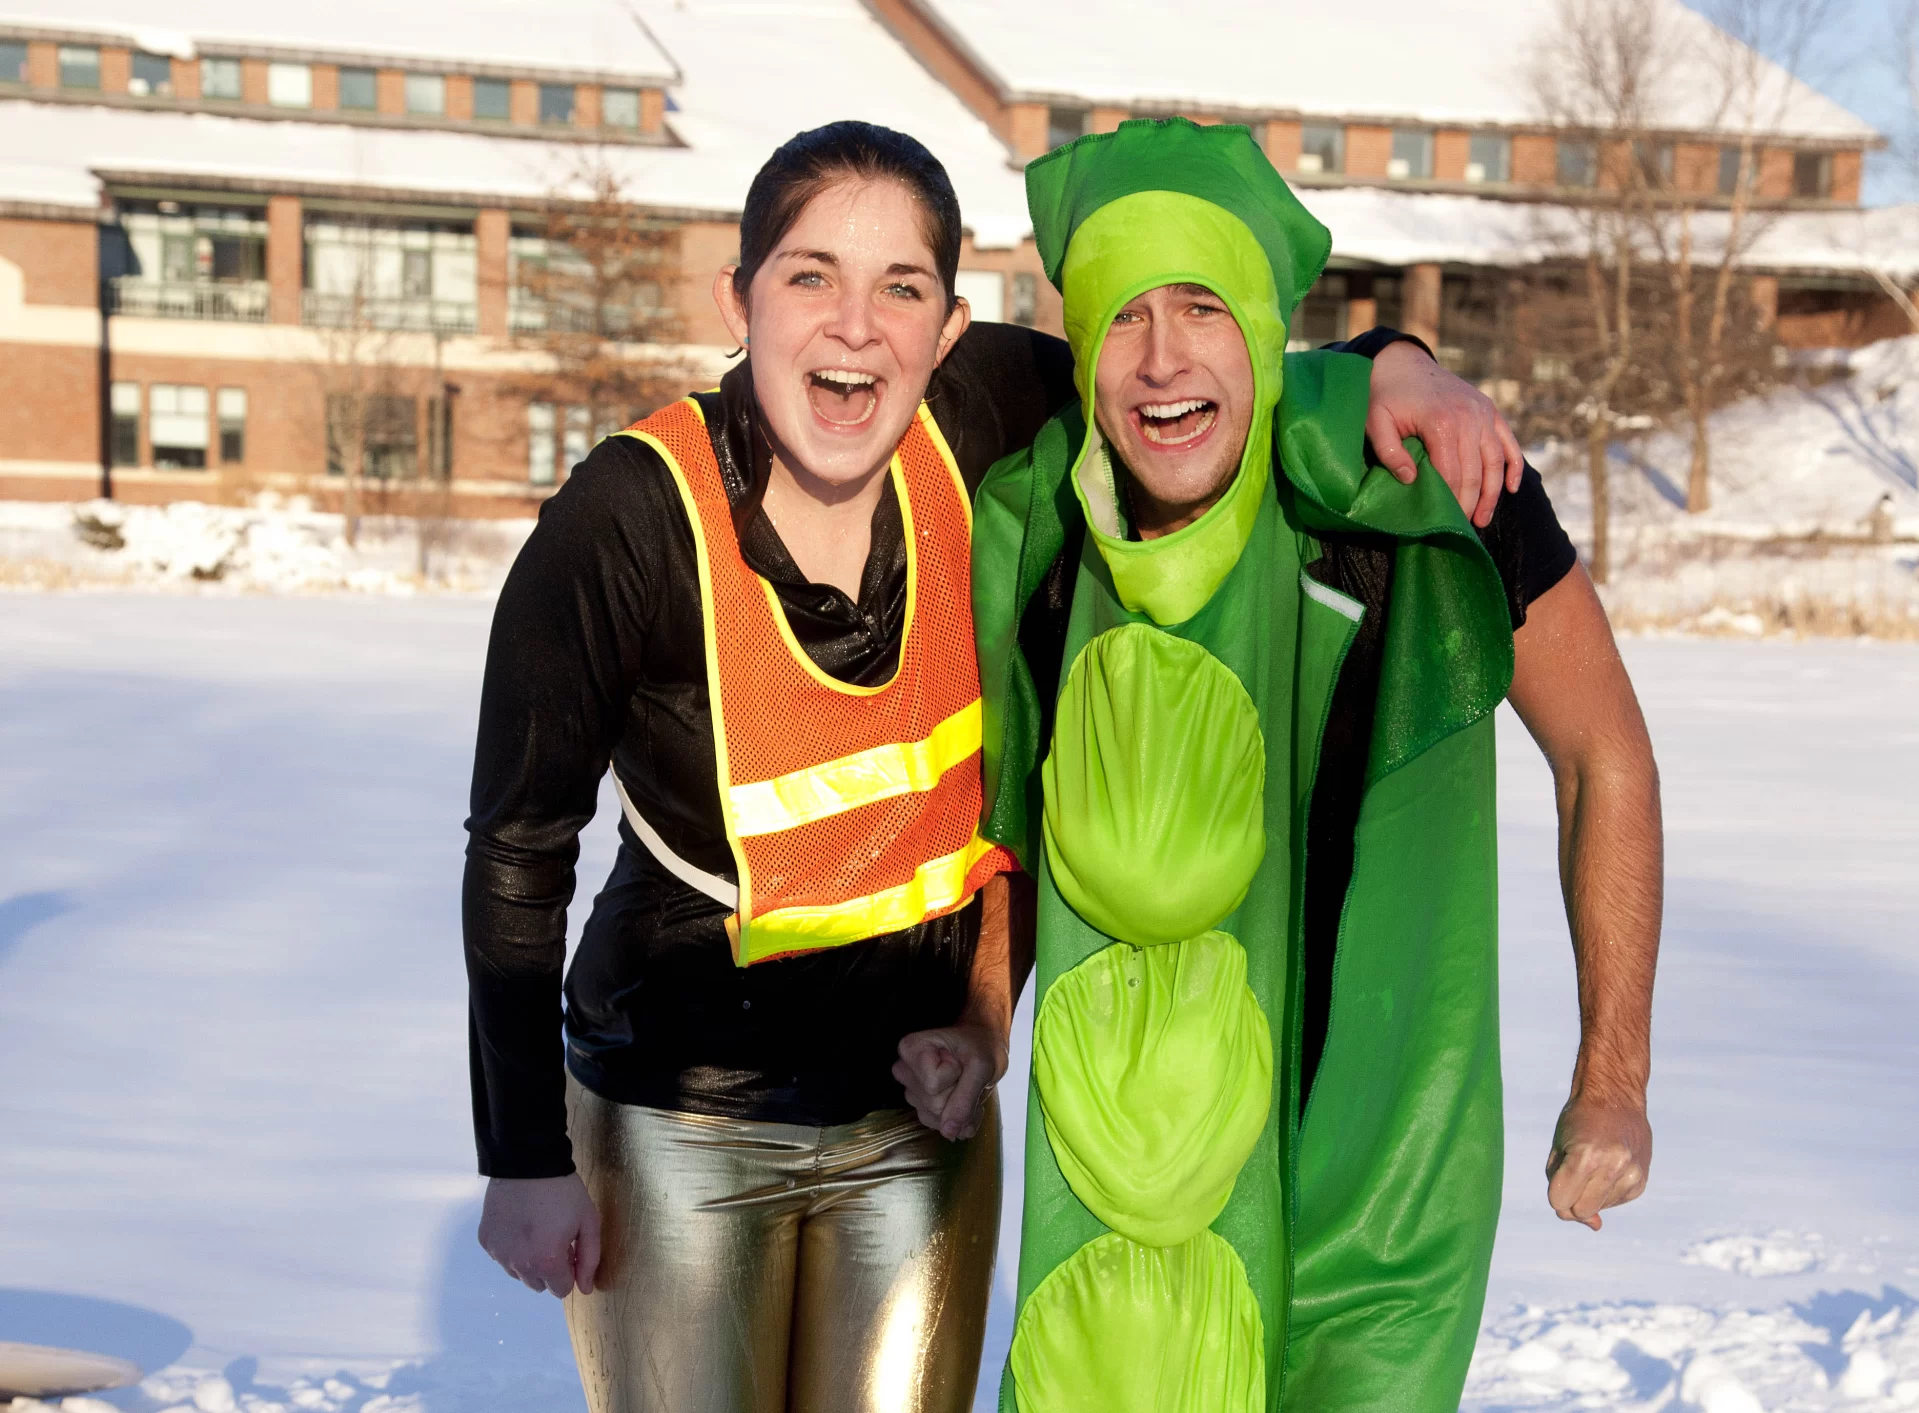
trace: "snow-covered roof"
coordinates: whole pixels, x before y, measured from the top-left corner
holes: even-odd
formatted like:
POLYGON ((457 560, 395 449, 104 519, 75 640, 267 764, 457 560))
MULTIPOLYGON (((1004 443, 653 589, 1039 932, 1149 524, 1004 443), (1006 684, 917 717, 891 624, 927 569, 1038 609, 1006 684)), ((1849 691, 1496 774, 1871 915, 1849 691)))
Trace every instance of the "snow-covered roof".
POLYGON ((309 4, 263 4, 256 0, 173 0, 159 8, 149 0, 0 0, 0 23, 121 38, 147 50, 191 58, 198 47, 282 49, 326 54, 361 55, 625 76, 629 81, 670 83, 678 77, 673 60, 619 0, 331 0, 309 4))
POLYGON ((97 173, 170 179, 220 179, 499 201, 532 201, 562 191, 588 151, 621 177, 632 199, 654 208, 737 215, 753 175, 775 147, 800 130, 845 117, 873 120, 920 136, 949 169, 977 245, 1015 245, 1027 231, 1023 184, 997 138, 884 31, 857 0, 641 0, 634 8, 685 70, 670 123, 684 147, 609 144, 601 148, 479 133, 396 129, 302 120, 267 120, 67 103, 0 100, 0 201, 97 207, 97 173))
MULTIPOLYGON (((1316 0, 1189 0, 1174 8, 1153 0, 916 0, 947 35, 1013 98, 1062 99, 1101 104, 1404 119, 1438 123, 1533 124, 1543 119, 1529 80, 1533 53, 1555 9, 1541 0, 1390 0, 1337 4, 1316 0)), ((1703 18, 1672 0, 1661 0, 1661 18, 1678 58, 1665 125, 1680 129, 1722 127, 1704 101, 1715 86, 1698 72, 1718 36, 1703 18)), ((1781 114, 1780 130, 1810 138, 1872 141, 1877 135, 1867 123, 1763 60, 1760 114, 1781 114)))

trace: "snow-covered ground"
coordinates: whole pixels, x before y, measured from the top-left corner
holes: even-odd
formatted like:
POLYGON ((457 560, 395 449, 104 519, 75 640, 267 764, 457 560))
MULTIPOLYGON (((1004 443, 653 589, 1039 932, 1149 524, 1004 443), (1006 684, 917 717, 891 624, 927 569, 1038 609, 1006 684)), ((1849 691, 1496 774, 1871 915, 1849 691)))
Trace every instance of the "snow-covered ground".
MULTIPOLYGON (((457 896, 466 777, 489 604, 482 598, 113 594, 11 594, 0 610, 0 1338, 92 1348, 136 1359, 152 1377, 105 1400, 130 1413, 187 1407, 205 1413, 577 1413, 582 1407, 556 1303, 508 1282, 476 1248, 457 896)), ((1874 1410, 1919 1407, 1919 926, 1919 648, 1899 643, 1635 641, 1627 649, 1662 757, 1672 859, 1653 1110, 1659 1144, 1650 1193, 1594 1234, 1551 1218, 1539 1170, 1570 1062, 1574 1020, 1570 966, 1554 878, 1551 794, 1538 754, 1509 718, 1501 723, 1503 948, 1509 1155, 1506 1206, 1470 1409, 1874 1410)), ((603 810, 583 850, 582 895, 590 896, 611 860, 611 810, 603 810)), ((987 1364, 995 1373, 1008 1336, 1010 1261, 1002 1260, 987 1364)), ((1019 1086, 1008 1086, 1009 1175, 1018 1175, 1019 1086)))

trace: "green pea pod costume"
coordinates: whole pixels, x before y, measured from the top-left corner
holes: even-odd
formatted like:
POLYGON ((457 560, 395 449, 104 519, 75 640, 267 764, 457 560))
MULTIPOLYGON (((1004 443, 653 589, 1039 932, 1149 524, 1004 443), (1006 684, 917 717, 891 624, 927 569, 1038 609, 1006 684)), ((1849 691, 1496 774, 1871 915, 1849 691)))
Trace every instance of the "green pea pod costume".
POLYGON ((1287 318, 1325 263, 1331 242, 1242 129, 1169 120, 1087 137, 1027 168, 1036 243, 1064 302, 1083 401, 991 471, 975 498, 974 599, 985 694, 986 835, 1011 848, 1040 883, 1036 1014, 1016 1335, 1001 1391, 1002 1413, 1251 1413, 1255 1410, 1454 1410, 1478 1325, 1499 1200, 1502 1148, 1497 1032, 1493 710, 1511 682, 1511 626, 1498 573, 1431 467, 1408 489, 1363 458, 1370 364, 1350 354, 1284 354, 1287 318), (1129 539, 1111 458, 1089 412, 1103 335, 1127 300, 1169 282, 1201 284, 1221 296, 1248 339, 1258 410, 1236 480, 1194 524, 1152 541, 1129 539), (1353 864, 1339 929, 1327 1041, 1302 1122, 1300 1096, 1305 827, 1328 709, 1360 618, 1385 612, 1384 655, 1353 864), (1042 702, 1021 623, 1067 545, 1078 544, 1058 684, 1042 702), (1393 574, 1385 602, 1371 609, 1308 573, 1343 536, 1388 536, 1393 574))

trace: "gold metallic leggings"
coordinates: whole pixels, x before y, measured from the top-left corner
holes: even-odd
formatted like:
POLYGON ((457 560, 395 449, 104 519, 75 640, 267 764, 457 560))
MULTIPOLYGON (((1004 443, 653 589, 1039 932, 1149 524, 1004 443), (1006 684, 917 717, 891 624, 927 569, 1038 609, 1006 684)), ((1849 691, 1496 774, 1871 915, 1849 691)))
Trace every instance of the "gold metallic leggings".
POLYGON ((972 1403, 980 1358, 999 1217, 999 1129, 996 1109, 969 1143, 949 1143, 906 1111, 877 1112, 849 1125, 819 1128, 708 1117, 613 1103, 568 1079, 569 1123, 577 1162, 602 1218, 602 1258, 594 1295, 570 1295, 564 1305, 590 1413, 965 1413, 972 1403))

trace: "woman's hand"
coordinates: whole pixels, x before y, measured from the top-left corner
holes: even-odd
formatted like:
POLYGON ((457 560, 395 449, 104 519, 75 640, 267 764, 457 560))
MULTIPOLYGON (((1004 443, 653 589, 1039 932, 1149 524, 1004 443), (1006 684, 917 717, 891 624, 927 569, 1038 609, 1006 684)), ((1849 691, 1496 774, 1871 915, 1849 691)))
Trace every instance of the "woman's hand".
POLYGON ((479 1243, 509 1274, 537 1292, 549 1291, 562 1299, 577 1287, 582 1295, 592 1294, 600 1256, 600 1224, 597 1211, 578 1173, 562 1177, 530 1179, 490 1178, 478 1232, 479 1243))
POLYGON ((955 1026, 916 1032, 902 1038, 893 1072, 922 1123, 952 1141, 970 1139, 979 1131, 986 1095, 1007 1069, 1006 1046, 994 1026, 962 1022, 955 1026))
POLYGON ((1416 466, 1401 444, 1403 437, 1419 436, 1434 467, 1449 486, 1474 524, 1482 528, 1489 523, 1503 486, 1508 493, 1518 490, 1525 458, 1509 425, 1490 398, 1444 369, 1415 344, 1401 340, 1384 349, 1373 362, 1367 433, 1379 462, 1398 479, 1409 486, 1416 478, 1416 466))

